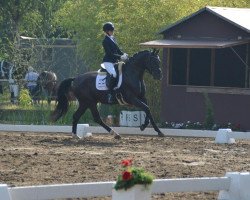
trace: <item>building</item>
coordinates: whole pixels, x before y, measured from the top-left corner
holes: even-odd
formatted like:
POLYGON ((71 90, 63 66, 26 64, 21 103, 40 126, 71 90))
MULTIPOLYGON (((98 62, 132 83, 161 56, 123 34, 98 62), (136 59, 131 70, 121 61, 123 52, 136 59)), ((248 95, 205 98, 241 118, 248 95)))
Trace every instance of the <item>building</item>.
POLYGON ((141 44, 144 47, 163 48, 163 75, 161 95, 162 105, 161 114, 162 120, 170 122, 184 122, 188 121, 197 122, 205 122, 206 110, 205 95, 211 101, 214 114, 215 123, 220 124, 225 124, 229 123, 236 124, 244 130, 250 130, 250 28, 250 8, 244 8, 206 7, 198 11, 167 27, 158 33, 164 35, 162 40, 149 41, 141 44))

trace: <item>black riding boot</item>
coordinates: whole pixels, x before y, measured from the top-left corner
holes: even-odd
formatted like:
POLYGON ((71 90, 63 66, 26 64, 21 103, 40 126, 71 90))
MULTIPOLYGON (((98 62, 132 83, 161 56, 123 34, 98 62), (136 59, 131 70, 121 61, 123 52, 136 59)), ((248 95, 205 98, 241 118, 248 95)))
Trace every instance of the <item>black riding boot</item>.
POLYGON ((110 104, 114 102, 114 93, 115 93, 113 89, 114 89, 115 85, 116 78, 115 78, 111 75, 110 74, 107 78, 107 87, 109 88, 108 99, 108 103, 110 103, 110 104))

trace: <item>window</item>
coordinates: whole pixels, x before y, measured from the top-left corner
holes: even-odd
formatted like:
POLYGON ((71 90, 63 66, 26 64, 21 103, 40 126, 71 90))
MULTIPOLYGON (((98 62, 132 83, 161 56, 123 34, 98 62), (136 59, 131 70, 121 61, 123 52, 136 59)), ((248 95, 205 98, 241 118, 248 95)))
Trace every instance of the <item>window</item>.
POLYGON ((171 49, 172 56, 172 65, 170 75, 171 73, 171 79, 169 80, 172 80, 170 84, 177 85, 186 85, 186 78, 187 60, 187 49, 171 49))
MULTIPOLYGON (((228 87, 244 87, 245 75, 245 66, 237 56, 232 50, 231 48, 226 48, 222 49, 218 49, 216 50, 215 59, 215 86, 228 87)), ((245 61, 246 55, 246 45, 241 45, 239 46, 233 47, 233 48, 241 58, 245 61)))
POLYGON ((189 85, 202 86, 208 86, 210 85, 211 63, 211 49, 191 49, 190 56, 190 66, 189 81, 189 85))

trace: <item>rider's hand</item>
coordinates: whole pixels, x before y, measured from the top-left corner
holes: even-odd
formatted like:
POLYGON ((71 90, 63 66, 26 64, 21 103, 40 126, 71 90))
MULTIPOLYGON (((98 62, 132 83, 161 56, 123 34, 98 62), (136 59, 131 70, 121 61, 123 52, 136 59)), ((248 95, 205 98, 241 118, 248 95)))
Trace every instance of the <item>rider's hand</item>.
POLYGON ((128 54, 124 53, 121 57, 122 62, 123 61, 126 61, 128 58, 128 54))

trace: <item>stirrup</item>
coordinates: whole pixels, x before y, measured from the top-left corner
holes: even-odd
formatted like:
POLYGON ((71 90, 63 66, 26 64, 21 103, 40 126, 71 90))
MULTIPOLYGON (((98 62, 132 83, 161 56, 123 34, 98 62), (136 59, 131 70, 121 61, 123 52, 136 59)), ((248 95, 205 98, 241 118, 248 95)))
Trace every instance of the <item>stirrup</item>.
POLYGON ((108 96, 108 103, 113 103, 114 102, 114 98, 112 94, 109 93, 108 96))

